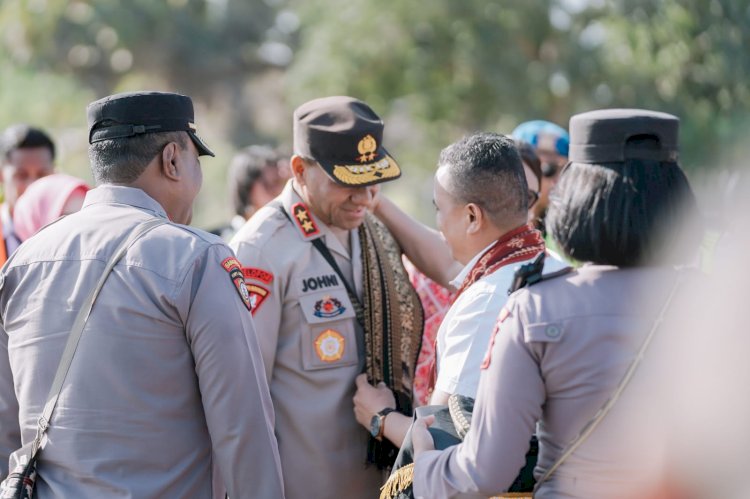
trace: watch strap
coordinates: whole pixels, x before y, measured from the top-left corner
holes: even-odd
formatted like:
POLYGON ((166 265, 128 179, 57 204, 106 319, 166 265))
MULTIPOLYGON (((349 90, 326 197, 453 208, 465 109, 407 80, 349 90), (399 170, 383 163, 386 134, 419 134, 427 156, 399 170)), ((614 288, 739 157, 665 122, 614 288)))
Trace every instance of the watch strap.
POLYGON ((385 424, 385 420, 386 416, 392 412, 396 412, 395 408, 385 408, 380 411, 377 414, 380 420, 378 436, 374 437, 378 440, 382 440, 384 434, 385 424))

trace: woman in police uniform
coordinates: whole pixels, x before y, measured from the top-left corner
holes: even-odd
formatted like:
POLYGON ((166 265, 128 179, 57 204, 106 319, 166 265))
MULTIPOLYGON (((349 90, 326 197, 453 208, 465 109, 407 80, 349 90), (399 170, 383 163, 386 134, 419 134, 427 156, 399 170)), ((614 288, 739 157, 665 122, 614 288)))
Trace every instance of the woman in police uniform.
POLYGON ((694 197, 684 174, 677 164, 678 118, 667 114, 638 110, 603 110, 575 115, 571 120, 570 162, 552 197, 547 219, 549 230, 567 256, 585 264, 574 271, 544 281, 513 294, 501 313, 484 364, 471 429, 462 444, 442 452, 433 450, 424 421, 418 421, 413 429, 416 453, 414 487, 415 497, 487 497, 506 490, 523 464, 530 436, 536 431, 540 448, 535 476, 540 481, 535 498, 635 497, 649 488, 658 456, 642 411, 629 411, 638 403, 639 392, 632 385, 591 434, 578 442, 573 452, 555 467, 556 463, 620 385, 677 281, 676 262, 657 259, 668 229, 696 210, 694 197))

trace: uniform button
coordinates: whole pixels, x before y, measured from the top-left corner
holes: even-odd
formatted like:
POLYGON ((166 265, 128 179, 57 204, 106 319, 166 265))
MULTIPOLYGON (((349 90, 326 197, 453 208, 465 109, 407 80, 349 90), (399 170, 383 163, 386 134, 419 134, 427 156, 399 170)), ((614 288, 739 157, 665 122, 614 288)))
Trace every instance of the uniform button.
POLYGON ((558 326, 554 325, 548 325, 545 330, 545 333, 547 337, 552 338, 556 338, 560 335, 561 331, 561 330, 558 326))

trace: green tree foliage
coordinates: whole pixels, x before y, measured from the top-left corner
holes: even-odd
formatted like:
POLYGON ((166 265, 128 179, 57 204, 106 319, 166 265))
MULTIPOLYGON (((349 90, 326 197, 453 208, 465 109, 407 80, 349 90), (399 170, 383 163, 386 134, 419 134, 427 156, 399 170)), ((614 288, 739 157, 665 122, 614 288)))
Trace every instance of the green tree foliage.
POLYGON ((181 91, 194 97, 203 133, 221 157, 205 162, 206 183, 197 214, 199 224, 210 225, 226 216, 224 171, 234 149, 257 142, 288 143, 292 109, 309 98, 345 93, 367 100, 386 120, 387 145, 408 171, 400 185, 412 187, 431 172, 440 149, 467 132, 479 129, 509 132, 523 120, 545 118, 565 126, 571 114, 600 107, 645 107, 673 112, 682 118, 683 165, 689 169, 741 163, 748 155, 746 130, 750 129, 750 4, 745 0, 531 0, 516 2, 496 0, 432 0, 425 2, 358 0, 128 0, 1 0, 0 5, 0 127, 22 120, 48 127, 63 143, 63 158, 76 174, 85 169, 85 103, 112 92, 145 89, 181 91))
POLYGON ((398 133, 399 147, 410 159, 430 155, 428 163, 434 162, 436 150, 471 129, 487 129, 508 132, 518 123, 532 118, 546 118, 564 125, 572 113, 602 107, 645 107, 673 112, 683 119, 683 163, 688 167, 714 165, 725 149, 744 132, 750 101, 747 81, 750 70, 750 6, 744 0, 666 0, 658 2, 625 0, 492 2, 482 0, 414 2, 398 1, 386 4, 371 0, 333 0, 323 3, 298 2, 303 25, 300 45, 290 72, 289 91, 296 101, 323 94, 348 93, 365 99, 387 115, 407 115, 409 134, 398 133))

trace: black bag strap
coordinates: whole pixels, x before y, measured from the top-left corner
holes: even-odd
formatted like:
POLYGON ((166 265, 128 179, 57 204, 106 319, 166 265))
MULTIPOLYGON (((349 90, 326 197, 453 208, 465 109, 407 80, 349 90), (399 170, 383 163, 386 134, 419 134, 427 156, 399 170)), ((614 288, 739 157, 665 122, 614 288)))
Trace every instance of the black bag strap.
MULTIPOLYGON (((317 250, 342 281, 346 290, 355 312, 356 318, 361 327, 365 329, 365 322, 364 307, 361 301, 344 275, 332 254, 321 238, 315 238, 310 241, 317 250)), ((277 206, 291 224, 293 222, 290 216, 281 204, 277 206)))
POLYGON ((75 319, 68 338, 42 413, 38 420, 37 432, 32 447, 32 459, 41 447, 42 439, 48 428, 80 339, 86 323, 98 295, 111 271, 133 243, 146 233, 156 227, 167 223, 167 219, 155 218, 142 223, 132 230, 128 237, 124 238, 115 251, 111 256, 97 282, 81 306, 75 319))

